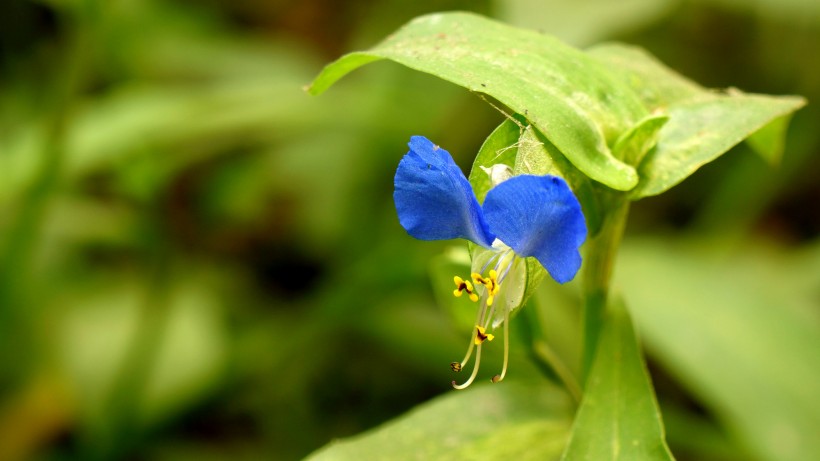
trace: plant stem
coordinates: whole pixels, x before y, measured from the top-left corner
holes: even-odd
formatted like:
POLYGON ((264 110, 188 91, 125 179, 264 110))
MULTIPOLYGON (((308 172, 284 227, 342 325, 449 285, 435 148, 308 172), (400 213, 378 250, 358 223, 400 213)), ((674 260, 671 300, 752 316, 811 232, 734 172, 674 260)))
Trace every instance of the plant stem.
POLYGON ((616 254, 622 238, 629 209, 629 200, 620 197, 613 202, 610 213, 605 216, 601 230, 587 244, 582 279, 584 298, 582 317, 583 333, 581 379, 584 386, 594 358, 599 336, 602 329, 609 290, 611 276, 616 254))
POLYGON ((549 345, 546 341, 540 340, 533 341, 533 356, 540 361, 546 366, 553 370, 558 377, 563 383, 576 404, 580 402, 581 398, 581 389, 577 381, 568 366, 561 359, 549 345))

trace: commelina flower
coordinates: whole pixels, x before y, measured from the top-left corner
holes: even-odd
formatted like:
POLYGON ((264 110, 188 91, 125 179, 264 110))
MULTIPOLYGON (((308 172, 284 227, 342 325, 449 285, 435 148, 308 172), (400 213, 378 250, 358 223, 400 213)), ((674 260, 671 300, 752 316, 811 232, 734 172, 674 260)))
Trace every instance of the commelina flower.
POLYGON ((479 247, 473 252, 472 273, 469 279, 454 276, 456 298, 465 294, 474 302, 481 301, 467 353, 462 361, 450 364, 453 371, 461 371, 476 350, 476 357, 472 375, 462 384, 451 383, 457 389, 467 388, 474 380, 479 368, 482 344, 495 338, 489 331, 504 324, 504 361, 501 373, 493 377, 492 382, 502 381, 507 371, 509 342, 508 326, 510 313, 522 304, 527 281, 526 258, 532 257, 539 262, 556 282, 564 283, 573 279, 581 266, 580 246, 586 239, 587 229, 579 202, 565 181, 557 176, 511 175, 508 167, 501 165, 486 169, 494 185, 487 194, 483 204, 479 204, 470 183, 448 153, 423 136, 413 136, 409 143, 409 151, 400 162, 394 180, 394 199, 400 223, 411 236, 423 240, 467 239, 479 247))

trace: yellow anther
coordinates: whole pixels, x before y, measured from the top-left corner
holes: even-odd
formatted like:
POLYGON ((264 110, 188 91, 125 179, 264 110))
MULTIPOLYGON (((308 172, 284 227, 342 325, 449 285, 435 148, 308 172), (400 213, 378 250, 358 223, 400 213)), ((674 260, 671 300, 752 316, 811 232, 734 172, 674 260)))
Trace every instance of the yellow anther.
POLYGON ((500 289, 500 285, 498 283, 497 279, 498 275, 496 270, 492 268, 489 272, 489 278, 492 285, 492 287, 487 287, 491 289, 491 294, 495 295, 496 294, 498 293, 500 289))
POLYGON ((500 285, 497 280, 498 275, 496 269, 491 269, 489 272, 488 277, 483 277, 478 273, 472 273, 472 278, 474 282, 485 286, 488 294, 487 303, 488 306, 492 306, 495 295, 497 295, 500 290, 500 285))
POLYGON ((471 275, 472 278, 475 284, 484 284, 484 280, 485 280, 479 273, 473 272, 471 275))
POLYGON ((478 301, 479 298, 477 294, 475 293, 473 285, 468 281, 464 280, 458 276, 454 276, 454 282, 457 288, 453 291, 454 297, 462 297, 463 292, 467 292, 470 300, 474 302, 478 301))
POLYGON ((457 362, 453 362, 450 364, 452 371, 456 372, 460 372, 462 370, 462 366, 461 363, 457 362))
POLYGON ((485 328, 477 325, 476 330, 475 345, 479 345, 485 341, 485 340, 490 341, 494 340, 494 335, 485 333, 485 328))

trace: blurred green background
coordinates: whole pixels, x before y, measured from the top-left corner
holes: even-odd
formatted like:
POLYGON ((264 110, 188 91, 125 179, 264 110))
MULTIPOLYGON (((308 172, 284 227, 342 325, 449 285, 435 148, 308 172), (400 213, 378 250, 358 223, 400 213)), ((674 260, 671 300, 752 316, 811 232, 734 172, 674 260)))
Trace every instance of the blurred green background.
MULTIPOLYGON (((450 389, 449 362, 461 356, 468 332, 437 299, 429 273, 449 244, 416 242, 400 228, 392 204, 392 177, 410 135, 423 134, 449 150, 466 170, 484 138, 504 117, 478 98, 450 84, 387 63, 354 73, 320 98, 309 97, 302 89, 325 64, 345 52, 370 46, 416 15, 463 8, 553 34, 578 47, 615 39, 645 47, 670 66, 706 86, 806 96, 810 104, 793 117, 782 164, 773 168, 742 145, 663 196, 639 201, 633 209, 617 278, 643 336, 673 450, 680 460, 773 459, 759 437, 787 450, 790 424, 803 428, 819 421, 817 389, 820 277, 820 112, 814 102, 820 100, 820 3, 808 0, 457 1, 201 0, 10 0, 0 3, 0 459, 299 459, 331 440, 366 430, 450 389), (784 433, 751 422, 783 416, 784 433)), ((568 304, 555 318, 551 339, 565 356, 577 355, 575 291, 551 284, 538 295, 550 304, 568 304)))

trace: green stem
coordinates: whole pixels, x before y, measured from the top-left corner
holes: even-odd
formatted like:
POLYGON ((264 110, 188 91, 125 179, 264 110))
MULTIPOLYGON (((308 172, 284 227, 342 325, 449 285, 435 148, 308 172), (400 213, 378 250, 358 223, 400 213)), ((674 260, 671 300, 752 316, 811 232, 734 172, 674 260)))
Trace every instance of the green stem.
POLYGON ((551 369, 560 380, 561 380, 576 404, 580 402, 581 398, 581 389, 577 381, 569 368, 555 351, 549 345, 546 341, 540 340, 533 341, 533 356, 544 365, 551 369))
POLYGON ((602 329, 609 290, 612 271, 617 251, 622 238, 629 209, 629 200, 619 198, 613 204, 612 211, 606 215, 601 229, 598 234, 587 243, 586 256, 583 266, 582 282, 584 297, 582 317, 583 333, 581 380, 585 383, 594 358, 599 336, 602 329))

